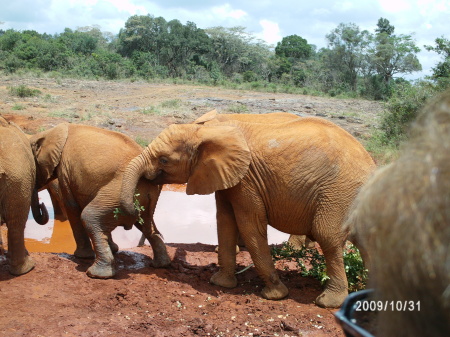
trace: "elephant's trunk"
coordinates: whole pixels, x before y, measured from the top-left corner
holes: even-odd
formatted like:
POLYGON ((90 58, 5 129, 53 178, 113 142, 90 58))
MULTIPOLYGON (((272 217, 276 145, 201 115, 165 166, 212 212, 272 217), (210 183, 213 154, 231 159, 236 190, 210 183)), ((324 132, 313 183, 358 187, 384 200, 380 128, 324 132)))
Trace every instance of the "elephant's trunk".
POLYGON ((149 150, 147 147, 140 155, 132 159, 124 171, 121 190, 121 198, 120 207, 121 211, 128 215, 138 216, 138 210, 135 209, 134 201, 134 197, 138 181, 145 174, 146 178, 151 179, 153 175, 149 174, 149 167, 151 172, 152 166, 149 159, 149 150))
POLYGON ((46 224, 49 220, 49 216, 48 212, 44 203, 39 204, 39 200, 38 193, 37 189, 34 189, 32 194, 31 207, 33 216, 35 220, 38 224, 42 225, 46 224))

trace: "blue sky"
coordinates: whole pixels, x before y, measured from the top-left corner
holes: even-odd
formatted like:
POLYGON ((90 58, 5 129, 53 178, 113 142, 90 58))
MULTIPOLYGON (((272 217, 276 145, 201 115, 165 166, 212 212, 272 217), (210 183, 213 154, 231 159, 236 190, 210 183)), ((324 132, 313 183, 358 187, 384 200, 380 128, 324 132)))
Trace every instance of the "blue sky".
POLYGON ((380 17, 387 18, 395 28, 395 34, 413 34, 417 44, 423 50, 417 55, 425 71, 414 74, 413 78, 430 74, 431 68, 441 60, 436 53, 426 51, 422 45, 434 45, 435 38, 443 36, 450 39, 450 2, 446 0, 352 0, 341 1, 323 0, 318 1, 290 0, 271 1, 265 0, 232 0, 228 1, 216 0, 153 0, 21 0, 0 0, 0 30, 12 28, 18 30, 32 29, 42 33, 61 33, 67 27, 73 29, 86 26, 99 25, 101 30, 117 34, 131 15, 143 15, 150 14, 156 17, 161 16, 167 20, 178 19, 184 24, 188 21, 194 22, 200 29, 218 26, 230 27, 239 26, 246 27, 247 31, 270 44, 276 45, 283 37, 295 34, 302 37, 319 48, 327 46, 325 36, 341 23, 353 23, 361 28, 373 32, 380 17))

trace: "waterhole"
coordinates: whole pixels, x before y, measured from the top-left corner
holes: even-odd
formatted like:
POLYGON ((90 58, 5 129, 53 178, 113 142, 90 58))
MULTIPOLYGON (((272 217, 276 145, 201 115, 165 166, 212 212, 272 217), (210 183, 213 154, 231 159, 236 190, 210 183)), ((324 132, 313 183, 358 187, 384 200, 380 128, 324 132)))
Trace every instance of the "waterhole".
MULTIPOLYGON (((155 222, 166 243, 200 243, 217 245, 216 211, 214 195, 186 195, 184 185, 166 185, 161 193, 154 216, 155 222)), ((37 225, 30 212, 25 231, 25 243, 28 250, 32 252, 53 252, 57 253, 64 252, 72 254, 76 248, 69 222, 55 220, 51 201, 47 191, 43 191, 39 193, 40 202, 44 202, 49 212, 50 220, 46 225, 37 225)), ((132 248, 137 246, 141 237, 141 232, 134 227, 126 232, 121 226, 112 231, 113 240, 118 244, 120 249, 132 248)), ((269 227, 268 234, 270 244, 280 243, 288 239, 288 235, 269 227)))

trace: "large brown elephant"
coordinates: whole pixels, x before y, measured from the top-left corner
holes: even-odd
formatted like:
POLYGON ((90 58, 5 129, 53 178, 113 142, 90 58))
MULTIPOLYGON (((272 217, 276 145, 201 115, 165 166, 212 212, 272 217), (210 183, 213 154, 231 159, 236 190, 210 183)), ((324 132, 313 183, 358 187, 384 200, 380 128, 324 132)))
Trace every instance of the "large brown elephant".
POLYGON ((24 242, 24 231, 29 212, 31 205, 33 215, 36 221, 40 224, 45 224, 48 220, 48 214, 44 204, 39 204, 37 190, 35 185, 36 177, 36 170, 34 158, 27 137, 15 124, 7 122, 4 118, 0 117, 0 224, 6 223, 8 230, 8 247, 10 268, 9 269, 10 273, 14 275, 20 275, 28 272, 33 269, 35 264, 26 250, 24 242))
POLYGON ((134 211, 132 199, 136 184, 142 176, 157 184, 168 183, 187 183, 186 194, 209 194, 215 192, 216 199, 220 270, 212 276, 211 282, 224 287, 235 287, 237 283, 235 272, 235 248, 238 232, 242 235, 257 270, 266 284, 261 294, 268 299, 280 299, 288 295, 288 289, 280 280, 274 267, 267 239, 267 224, 288 234, 307 235, 319 243, 325 256, 329 279, 323 292, 316 300, 317 305, 327 307, 339 307, 348 293, 343 261, 343 248, 347 236, 341 227, 349 206, 358 191, 375 167, 373 160, 360 143, 348 133, 336 125, 320 118, 308 117, 284 123, 248 123, 236 121, 223 122, 211 125, 172 125, 163 131, 142 153, 130 162, 124 174, 122 189, 122 208, 128 212, 134 211))
MULTIPOLYGON (((197 118, 193 123, 207 125, 234 120, 253 123, 270 123, 268 124, 288 122, 300 118, 298 115, 290 113, 280 112, 261 114, 219 114, 215 109, 197 118)), ((288 242, 295 249, 300 249, 303 247, 311 248, 315 247, 315 243, 311 239, 304 235, 290 235, 288 242)), ((241 239, 238 239, 239 245, 242 245, 241 239)))
POLYGON ((117 250, 117 246, 111 242, 111 231, 118 226, 123 226, 128 229, 135 225, 143 231, 152 246, 154 253, 153 263, 155 267, 167 266, 170 262, 165 245, 153 222, 153 214, 161 188, 144 179, 140 180, 133 194, 135 207, 143 206, 146 210, 141 210, 140 215, 120 213, 118 209, 123 172, 130 160, 141 153, 142 148, 130 138, 120 133, 89 126, 63 123, 49 130, 33 135, 30 140, 37 164, 37 184, 39 188, 45 186, 53 179, 57 178, 66 213, 72 229, 77 246, 75 256, 85 258, 95 257, 94 264, 86 271, 89 276, 99 278, 109 278, 115 275, 113 251, 117 250))

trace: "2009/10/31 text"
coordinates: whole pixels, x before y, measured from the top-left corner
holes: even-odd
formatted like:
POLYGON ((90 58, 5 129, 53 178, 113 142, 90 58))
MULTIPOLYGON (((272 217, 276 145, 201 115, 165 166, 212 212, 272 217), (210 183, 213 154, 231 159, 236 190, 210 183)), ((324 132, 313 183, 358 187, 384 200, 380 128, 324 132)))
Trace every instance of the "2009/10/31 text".
POLYGON ((414 311, 420 311, 420 301, 362 301, 356 301, 356 311, 414 311))

